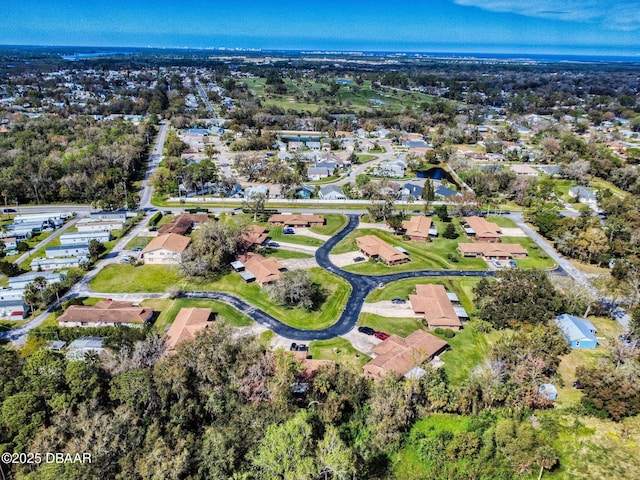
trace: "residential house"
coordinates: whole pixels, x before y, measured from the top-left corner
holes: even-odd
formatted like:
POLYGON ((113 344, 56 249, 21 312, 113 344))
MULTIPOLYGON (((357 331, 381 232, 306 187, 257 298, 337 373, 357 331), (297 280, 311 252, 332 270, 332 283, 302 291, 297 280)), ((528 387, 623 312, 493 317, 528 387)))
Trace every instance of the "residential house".
POLYGON ((513 165, 509 168, 519 176, 528 176, 535 177, 539 175, 538 171, 528 165, 513 165))
POLYGON ((89 248, 87 244, 76 244, 72 245, 65 245, 50 247, 45 248, 45 256, 48 258, 57 258, 75 256, 89 257, 89 248))
POLYGON ((305 145, 304 146, 304 142, 298 141, 290 141, 288 144, 288 151, 291 152, 296 152, 299 150, 304 149, 305 145))
POLYGON ((395 265, 407 262, 410 260, 409 256, 405 253, 387 243, 374 235, 365 235, 356 239, 356 243, 361 252, 368 258, 375 258, 379 259, 389 266, 395 265))
POLYGON ((592 192, 581 186, 577 186, 572 188, 568 191, 568 195, 573 198, 575 198, 580 202, 594 207, 597 205, 597 201, 596 194, 592 192))
POLYGON ((166 334, 165 343, 166 347, 169 352, 175 351, 176 347, 180 344, 187 341, 193 341, 198 332, 208 327, 213 319, 212 311, 208 308, 202 308, 193 307, 189 308, 181 308, 168 330, 166 334))
POLYGON ((405 176, 407 165, 404 161, 400 160, 396 160, 394 161, 384 162, 378 165, 374 170, 374 175, 383 177, 396 178, 401 178, 405 176))
POLYGON ((330 177, 333 173, 333 171, 326 167, 309 167, 307 170, 307 177, 309 181, 319 180, 330 177))
POLYGON ((434 195, 437 197, 444 198, 442 199, 447 199, 451 197, 460 195, 460 193, 456 191, 443 186, 444 185, 437 185, 434 191, 434 195))
POLYGON ((268 238, 268 232, 266 228, 261 226, 255 225, 251 225, 246 232, 242 234, 242 243, 246 249, 263 245, 268 238))
POLYGON ((4 251, 9 251, 17 249, 17 245, 18 241, 15 237, 7 237, 3 239, 2 240, 5 245, 4 251))
POLYGON ((0 319, 16 320, 20 320, 24 319, 27 315, 29 311, 29 307, 24 301, 21 294, 20 298, 15 298, 3 300, 0 300, 0 319))
POLYGON ((325 217, 321 215, 307 214, 274 214, 269 217, 268 222, 270 226, 298 227, 299 228, 303 227, 322 226, 325 222, 325 217))
POLYGON ((497 224, 486 221, 484 218, 476 216, 464 217, 464 219, 467 225, 464 229, 466 234, 470 237, 482 242, 500 242, 501 229, 497 224))
POLYGON ((192 240, 188 237, 172 233, 161 235, 156 237, 142 250, 142 254, 145 264, 152 264, 175 265, 179 263, 182 255, 192 240))
POLYGON ((442 285, 432 284, 416 285, 416 294, 408 296, 416 317, 421 317, 425 319, 430 329, 441 328, 448 328, 456 331, 462 329, 462 324, 457 314, 445 289, 442 285))
POLYGON ((422 364, 432 359, 447 348, 448 343, 422 330, 417 330, 405 338, 400 337, 395 334, 373 347, 372 352, 376 357, 362 367, 365 375, 375 380, 380 380, 390 374, 401 376, 407 376, 422 364))
POLYGON ((267 199, 269 196, 269 188, 264 185, 254 185, 256 186, 251 186, 244 189, 244 197, 249 199, 254 197, 258 195, 264 195, 267 199))
POLYGON ((303 199, 311 199, 315 192, 315 187, 307 185, 302 185, 304 186, 296 187, 295 192, 295 194, 296 198, 303 199))
POLYGON ((65 245, 88 244, 92 240, 96 240, 103 243, 108 242, 111 238, 110 232, 106 231, 95 231, 93 232, 89 232, 67 233, 60 235, 60 241, 61 245, 65 245))
POLYGON ((306 146, 309 150, 316 151, 320 151, 321 149, 321 142, 317 141, 308 141, 306 142, 306 146))
POLYGON ((405 230, 405 235, 409 236, 411 240, 418 241, 425 241, 429 239, 429 237, 437 237, 437 230, 433 228, 431 218, 420 215, 417 216, 413 216, 408 220, 402 222, 403 229, 405 230))
POLYGON ((99 355, 106 351, 103 345, 103 339, 99 337, 81 337, 68 344, 66 356, 69 360, 83 360, 87 355, 92 354, 99 355))
POLYGON ((415 200, 420 200, 422 198, 424 187, 420 185, 411 183, 405 183, 400 191, 399 198, 402 201, 407 201, 411 196, 415 200))
POLYGON ((334 185, 327 185, 320 188, 319 194, 319 198, 325 200, 346 200, 346 197, 342 190, 338 186, 334 185))
POLYGON ((127 218, 127 211, 123 210, 116 211, 110 211, 90 212, 90 219, 97 221, 120 221, 124 223, 127 218))
POLYGON ((82 219, 76 223, 78 232, 82 233, 95 232, 110 232, 114 230, 119 230, 123 228, 124 222, 118 220, 100 221, 95 221, 90 218, 85 218, 87 219, 82 219))
POLYGON ((247 282, 254 280, 261 286, 275 282, 281 278, 281 273, 286 268, 273 257, 266 258, 259 254, 250 252, 240 256, 236 259, 239 265, 234 262, 234 269, 240 272, 243 279, 247 282), (247 273, 252 274, 247 276, 247 273))
POLYGON ((118 326, 141 327, 148 323, 152 318, 153 312, 151 308, 135 305, 131 302, 121 301, 105 300, 98 302, 95 306, 77 305, 71 305, 65 311, 57 320, 60 327, 109 327, 118 326))
POLYGON ((508 260, 516 258, 525 258, 527 255, 527 251, 521 244, 492 243, 482 242, 476 243, 458 243, 458 252, 465 257, 470 257, 483 258, 489 260, 495 259, 498 260, 508 260))
POLYGON ((170 222, 161 226, 158 230, 158 234, 165 234, 172 233, 180 235, 185 235, 191 232, 192 229, 197 225, 210 221, 209 216, 205 213, 198 213, 194 214, 190 213, 184 213, 179 215, 178 215, 170 222))
POLYGON ((37 271, 56 270, 68 268, 80 268, 82 264, 88 262, 88 257, 84 256, 74 256, 70 257, 40 258, 34 258, 30 263, 31 270, 35 272, 37 271))
POLYGON ((61 282, 65 277, 65 272, 54 273, 52 272, 32 272, 9 278, 8 283, 9 288, 17 290, 18 289, 24 289, 26 285, 32 282, 37 278, 42 278, 48 282, 49 284, 61 282))
POLYGON ((581 349, 596 348, 599 342, 596 337, 597 331, 596 327, 587 319, 578 317, 568 314, 563 314, 556 317, 555 324, 559 327, 568 343, 571 348, 579 348, 581 349))

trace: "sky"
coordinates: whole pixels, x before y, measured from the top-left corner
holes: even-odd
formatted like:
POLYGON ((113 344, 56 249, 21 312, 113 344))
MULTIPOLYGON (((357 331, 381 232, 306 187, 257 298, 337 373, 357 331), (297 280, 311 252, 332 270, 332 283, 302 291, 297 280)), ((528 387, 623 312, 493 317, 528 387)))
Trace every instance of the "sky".
POLYGON ((19 0, 0 0, 0 45, 42 45, 140 47, 243 48, 305 50, 506 53, 527 53, 640 56, 640 0, 454 0, 414 0, 378 1, 374 0, 272 1, 164 0, 19 0))

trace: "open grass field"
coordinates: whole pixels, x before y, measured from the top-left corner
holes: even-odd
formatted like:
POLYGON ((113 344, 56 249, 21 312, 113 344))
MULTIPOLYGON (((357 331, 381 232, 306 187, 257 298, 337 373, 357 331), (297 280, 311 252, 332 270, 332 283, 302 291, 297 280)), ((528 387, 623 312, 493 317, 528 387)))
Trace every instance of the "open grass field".
POLYGON ((309 270, 314 281, 322 285, 327 291, 326 301, 315 311, 310 312, 302 309, 289 309, 273 304, 267 294, 260 286, 254 283, 246 284, 237 273, 233 273, 226 275, 215 281, 187 281, 184 288, 190 290, 222 291, 235 294, 268 313, 284 323, 297 328, 317 330, 323 329, 335 323, 342 311, 351 291, 350 285, 344 280, 320 268, 316 267, 309 270))
POLYGON ((527 249, 528 255, 526 258, 520 259, 516 259, 515 261, 519 267, 525 269, 529 268, 544 269, 550 269, 555 267, 555 261, 551 258, 541 249, 537 245, 534 241, 527 237, 508 237, 504 236, 500 238, 502 243, 516 243, 521 245, 527 249))
POLYGON ((128 242, 124 248, 126 250, 131 250, 135 248, 144 248, 149 244, 153 237, 143 236, 138 236, 133 238, 128 242))
POLYGON ((362 367, 372 358, 355 349, 348 340, 341 338, 335 338, 328 340, 312 341, 309 347, 313 360, 330 360, 342 365, 350 366, 361 372, 362 367))
POLYGON ((340 214, 324 214, 325 218, 325 225, 320 227, 310 227, 309 230, 314 233, 331 236, 334 235, 342 229, 347 223, 347 219, 344 215, 340 214))
POLYGON ((265 257, 273 257, 281 259, 292 259, 313 258, 313 255, 301 252, 296 252, 294 251, 275 248, 266 247, 264 248, 260 248, 256 251, 265 257))
POLYGON ((268 227, 269 237, 276 242, 283 242, 315 247, 319 247, 324 243, 322 240, 298 234, 283 234, 283 226, 267 226, 265 222, 260 224, 268 227))
POLYGON ((370 313, 361 313, 358 322, 358 326, 368 326, 377 331, 382 331, 386 333, 398 335, 402 337, 405 337, 417 330, 424 328, 421 320, 414 318, 390 318, 377 315, 370 313))
POLYGON ((507 228, 518 228, 515 222, 509 218, 501 215, 491 215, 486 217, 487 222, 488 221, 496 224, 500 227, 507 228))
POLYGON ((179 276, 177 266, 151 265, 147 265, 135 266, 127 264, 111 264, 102 269, 95 278, 91 280, 90 287, 97 292, 106 293, 131 293, 154 292, 163 292, 173 285, 180 285, 184 280, 179 276))
POLYGON ((313 113, 324 107, 338 105, 345 107, 355 112, 372 109, 389 109, 399 111, 405 109, 418 109, 420 104, 434 102, 434 97, 416 92, 412 92, 382 87, 374 88, 370 81, 365 81, 359 86, 355 84, 347 85, 341 85, 335 95, 328 93, 331 87, 329 83, 322 83, 308 79, 284 79, 288 91, 282 95, 266 91, 266 78, 250 78, 242 80, 265 107, 274 106, 285 110, 306 111, 313 113))
POLYGON ((216 320, 225 322, 235 327, 250 326, 254 322, 248 317, 232 307, 222 302, 212 300, 200 299, 150 299, 142 302, 142 305, 150 307, 157 311, 161 312, 152 327, 155 332, 162 334, 174 321, 181 308, 197 307, 202 308, 209 308, 218 314, 216 320))
MULTIPOLYGON (((374 235, 394 246, 400 246, 408 251, 411 260, 404 264, 389 267, 380 262, 370 261, 344 267, 349 271, 366 274, 380 274, 427 269, 440 270, 462 269, 471 270, 487 270, 486 263, 480 259, 460 257, 456 250, 459 239, 454 240, 446 239, 441 236, 430 242, 403 241, 401 237, 388 232, 372 229, 359 229, 349 234, 331 253, 337 254, 357 250, 355 239, 365 235, 374 235), (455 256, 459 261, 453 262, 447 258, 448 254, 455 256)), ((445 228, 441 222, 435 221, 436 226, 439 232, 443 232, 445 228)))

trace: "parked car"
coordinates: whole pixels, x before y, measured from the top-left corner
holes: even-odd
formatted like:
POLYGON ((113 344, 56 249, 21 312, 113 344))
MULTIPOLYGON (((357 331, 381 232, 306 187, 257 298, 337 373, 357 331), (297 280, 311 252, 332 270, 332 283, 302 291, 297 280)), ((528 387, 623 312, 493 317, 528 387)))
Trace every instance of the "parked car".
POLYGON ((297 351, 297 344, 295 343, 291 343, 290 347, 290 351, 297 351))
POLYGON ((407 300, 399 298, 395 298, 391 300, 392 304, 405 304, 407 300))
POLYGON ((374 334, 375 337, 381 340, 386 340, 390 335, 384 332, 378 331, 377 330, 374 334))
POLYGON ((509 266, 509 267, 513 268, 517 267, 517 263, 513 260, 509 260, 508 264, 509 266))
POLYGON ((3 213, 16 213, 17 211, 16 209, 10 208, 4 208, 3 211, 3 213))
POLYGON ((267 246, 270 247, 278 247, 280 246, 279 243, 271 241, 267 243, 267 246))
POLYGON ((158 227, 152 226, 154 227, 150 227, 148 230, 148 231, 153 232, 154 232, 158 230, 158 227))
POLYGON ((293 228, 289 227, 287 227, 283 229, 283 234, 293 234, 295 233, 293 228))
POLYGON ((134 252, 141 252, 143 250, 142 247, 136 247, 131 250, 134 252))
POLYGON ((373 328, 365 326, 361 326, 357 328, 359 332, 368 335, 374 335, 375 331, 373 328))
POLYGON ((365 260, 365 258, 360 256, 353 258, 354 263, 355 262, 361 262, 365 260))
POLYGON ((494 266, 499 269, 500 268, 504 267, 503 266, 500 261, 496 260, 497 259, 492 259, 491 261, 494 266))

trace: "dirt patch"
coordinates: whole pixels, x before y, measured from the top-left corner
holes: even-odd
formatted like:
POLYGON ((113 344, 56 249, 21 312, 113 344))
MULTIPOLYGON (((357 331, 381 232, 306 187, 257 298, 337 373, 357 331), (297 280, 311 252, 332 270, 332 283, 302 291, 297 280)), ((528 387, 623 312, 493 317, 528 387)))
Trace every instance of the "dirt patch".
POLYGON ((501 227, 501 231, 503 236, 514 237, 527 237, 527 235, 518 227, 509 228, 505 227, 501 227))

